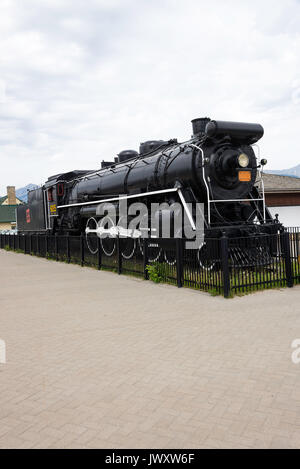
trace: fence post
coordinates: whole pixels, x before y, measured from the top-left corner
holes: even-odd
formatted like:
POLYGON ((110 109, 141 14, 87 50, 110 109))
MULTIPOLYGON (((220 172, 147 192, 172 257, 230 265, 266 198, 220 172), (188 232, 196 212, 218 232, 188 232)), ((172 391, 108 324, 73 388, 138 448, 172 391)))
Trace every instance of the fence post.
POLYGON ((13 234, 13 249, 15 252, 15 236, 17 235, 13 234))
POLYGON ((97 236, 97 244, 98 252, 97 250, 98 256, 98 270, 102 269, 101 268, 102 262, 102 252, 101 248, 100 237, 97 236))
POLYGON ((36 255, 39 256, 40 254, 40 237, 39 232, 36 236, 36 255))
POLYGON ((180 289, 183 285, 183 250, 182 239, 180 238, 176 238, 176 267, 177 285, 180 289))
POLYGON ((57 234, 56 232, 54 236, 55 242, 55 258, 57 262, 58 260, 58 239, 57 234))
POLYGON ((221 255, 222 273, 223 279, 224 297, 228 299, 230 292, 230 277, 229 273, 228 252, 228 237, 227 237, 225 232, 223 232, 223 234, 221 238, 220 239, 220 249, 221 255))
POLYGON ((81 232, 80 239, 80 248, 81 262, 81 266, 84 266, 85 259, 84 252, 84 237, 82 233, 81 232))
POLYGON ((29 237, 29 253, 31 256, 32 250, 32 236, 33 236, 30 232, 29 237))
POLYGON ((48 253, 48 234, 46 234, 45 237, 45 256, 47 259, 48 253))
POLYGON ((149 279, 149 274, 147 268, 148 262, 148 238, 144 238, 143 241, 143 261, 144 275, 144 279, 147 280, 149 279))
POLYGON ((80 235, 80 262, 81 266, 84 266, 84 237, 82 233, 80 235))
POLYGON ((70 263, 70 240, 69 236, 70 237, 69 233, 67 233, 66 240, 66 251, 67 263, 70 263))
POLYGON ((286 277, 287 285, 289 288, 293 287, 293 280, 292 267, 290 251, 289 233, 288 232, 284 232, 282 233, 283 241, 283 250, 285 265, 286 277))
POLYGON ((118 274, 120 275, 122 272, 122 255, 121 250, 120 239, 119 234, 116 238, 117 247, 117 251, 118 267, 118 274))

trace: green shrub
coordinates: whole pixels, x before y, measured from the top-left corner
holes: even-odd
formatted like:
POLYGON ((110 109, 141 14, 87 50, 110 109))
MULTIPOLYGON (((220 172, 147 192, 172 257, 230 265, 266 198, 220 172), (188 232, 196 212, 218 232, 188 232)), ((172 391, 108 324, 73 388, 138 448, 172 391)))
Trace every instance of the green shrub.
POLYGON ((147 265, 146 267, 149 277, 149 279, 155 283, 160 283, 163 279, 161 275, 161 272, 158 264, 154 264, 152 265, 147 265))

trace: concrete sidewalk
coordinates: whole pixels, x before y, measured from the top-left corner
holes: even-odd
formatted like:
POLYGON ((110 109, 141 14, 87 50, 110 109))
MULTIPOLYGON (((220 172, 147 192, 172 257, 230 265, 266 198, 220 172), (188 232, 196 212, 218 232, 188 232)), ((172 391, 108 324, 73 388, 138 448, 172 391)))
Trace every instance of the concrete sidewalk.
POLYGON ((153 283, 127 277, 0 250, 0 338, 6 341, 7 364, 0 366, 0 448, 81 448, 122 448, 192 448, 239 447, 259 448, 300 447, 300 366, 292 363, 292 341, 300 336, 300 288, 269 291, 227 300, 191 290, 153 283))

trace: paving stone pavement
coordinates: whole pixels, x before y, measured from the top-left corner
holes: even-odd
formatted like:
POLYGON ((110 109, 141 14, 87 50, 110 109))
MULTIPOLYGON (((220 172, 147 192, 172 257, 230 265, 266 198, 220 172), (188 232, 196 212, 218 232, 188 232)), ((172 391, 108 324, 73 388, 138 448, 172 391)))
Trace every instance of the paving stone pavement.
POLYGON ((0 338, 6 341, 7 363, 0 365, 0 448, 290 448, 300 448, 300 366, 292 363, 292 341, 300 336, 300 288, 267 291, 227 300, 191 290, 156 284, 138 279, 0 250, 0 338))

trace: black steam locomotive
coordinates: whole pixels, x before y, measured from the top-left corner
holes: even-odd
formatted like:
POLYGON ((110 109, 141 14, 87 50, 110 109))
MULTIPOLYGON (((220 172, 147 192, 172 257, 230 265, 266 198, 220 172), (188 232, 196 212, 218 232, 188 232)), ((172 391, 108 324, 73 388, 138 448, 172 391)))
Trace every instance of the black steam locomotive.
MULTIPOLYGON (((193 134, 190 140, 180 143, 175 139, 167 140, 151 140, 140 144, 139 152, 131 150, 122 151, 114 161, 103 161, 100 170, 77 170, 51 176, 43 186, 28 193, 28 204, 17 208, 17 226, 19 231, 34 233, 38 232, 77 235, 84 232, 90 252, 95 252, 97 244, 95 240, 101 231, 106 230, 113 235, 100 240, 106 255, 112 255, 115 248, 113 237, 118 233, 118 223, 110 219, 103 228, 99 214, 99 205, 110 203, 118 209, 121 199, 130 202, 142 202, 148 206, 154 202, 180 203, 192 230, 197 229, 195 225, 196 203, 204 203, 205 238, 219 238, 224 232, 230 237, 250 236, 278 232, 278 223, 272 217, 266 206, 260 169, 267 163, 256 154, 253 148, 264 133, 262 126, 258 124, 217 121, 206 118, 192 120, 193 134)), ((137 244, 136 239, 129 239, 131 234, 127 231, 127 239, 122 252, 124 257, 130 258, 137 244)), ((165 213, 162 209, 157 217, 164 217, 165 213)), ((135 238, 140 236, 135 232, 135 238)))

